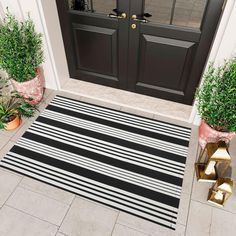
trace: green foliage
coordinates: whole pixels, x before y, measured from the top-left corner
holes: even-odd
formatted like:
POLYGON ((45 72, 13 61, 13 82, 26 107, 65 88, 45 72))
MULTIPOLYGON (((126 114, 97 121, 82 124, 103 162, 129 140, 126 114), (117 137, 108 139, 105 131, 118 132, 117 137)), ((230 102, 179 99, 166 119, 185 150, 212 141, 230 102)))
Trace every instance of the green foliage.
POLYGON ((42 34, 36 33, 34 23, 28 15, 28 19, 23 22, 17 21, 15 17, 8 12, 8 13, 2 25, 0 25, 0 68, 5 70, 9 76, 19 82, 22 82, 30 80, 36 76, 35 70, 44 60, 43 56, 42 43, 42 34))
POLYGON ((202 85, 197 91, 196 96, 198 103, 198 111, 202 119, 206 121, 211 127, 219 131, 236 131, 236 58, 226 61, 223 66, 215 67, 211 64, 208 69, 208 70, 204 76, 204 80, 202 85))
POLYGON ((34 115, 35 110, 37 110, 36 106, 30 104, 21 96, 15 91, 12 91, 9 85, 7 80, 0 78, 0 129, 4 129, 7 123, 13 120, 17 114, 21 116, 23 116, 30 117, 34 115))

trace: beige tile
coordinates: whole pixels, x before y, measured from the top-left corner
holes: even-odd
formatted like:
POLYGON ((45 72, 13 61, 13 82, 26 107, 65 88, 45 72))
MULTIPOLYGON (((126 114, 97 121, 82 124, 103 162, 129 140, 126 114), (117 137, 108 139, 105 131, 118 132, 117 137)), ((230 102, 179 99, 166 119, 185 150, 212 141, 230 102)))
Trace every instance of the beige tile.
POLYGON ((126 226, 118 224, 116 224, 112 234, 112 236, 148 236, 148 234, 145 234, 141 232, 139 232, 136 230, 130 228, 126 226))
POLYGON ((14 142, 10 141, 0 150, 0 161, 8 152, 15 144, 14 142))
POLYGON ((1 168, 0 171, 0 208, 10 196, 15 189, 17 185, 18 185, 22 178, 22 177, 19 176, 11 173, 7 171, 4 170, 6 169, 1 168))
POLYGON ((6 203, 9 206, 11 206, 22 211, 31 215, 47 221, 51 223, 56 225, 60 225, 69 207, 68 205, 62 203, 34 192, 28 190, 20 187, 18 187, 14 193, 11 196, 6 203))
POLYGON ((236 225, 235 226, 236 220, 236 214, 230 213, 223 210, 214 208, 213 211, 211 226, 210 235, 215 236, 231 236, 235 235, 236 225))
POLYGON ((188 153, 186 163, 188 164, 192 164, 192 165, 196 162, 198 157, 198 153, 200 150, 200 148, 198 142, 198 126, 192 126, 191 133, 191 135, 189 145, 188 153))
POLYGON ((45 99, 49 97, 55 90, 50 89, 46 88, 44 92, 44 96, 43 99, 45 99))
POLYGON ((170 232, 169 236, 185 236, 186 228, 184 225, 178 224, 177 223, 175 231, 170 232))
POLYGON ((187 224, 187 228, 186 235, 189 236, 205 236, 209 235, 210 231, 211 220, 212 216, 212 207, 209 206, 195 201, 191 201, 189 215, 187 224))
POLYGON ((118 89, 113 88, 95 84, 77 80, 70 79, 65 85, 63 89, 67 91, 70 91, 79 95, 96 99, 106 102, 111 103, 111 102, 117 105, 123 106, 127 106, 135 109, 144 110, 145 112, 154 113, 157 115, 161 115, 165 116, 179 120, 188 121, 192 110, 192 106, 185 105, 152 97, 118 89))
POLYGON ((7 144, 10 139, 10 137, 6 136, 3 134, 1 134, 0 137, 0 150, 7 144))
POLYGON ((146 110, 136 109, 132 107, 123 106, 122 108, 121 106, 121 111, 136 115, 148 118, 151 118, 152 119, 154 115, 153 113, 145 111, 146 110))
POLYGON ((50 93, 47 97, 42 100, 38 107, 39 112, 42 112, 45 108, 46 107, 47 107, 50 102, 55 96, 58 92, 59 91, 52 91, 52 93, 50 93))
POLYGON ((121 211, 118 217, 117 222, 117 223, 134 229, 145 234, 147 234, 153 236, 158 236, 163 235, 163 236, 167 235, 171 235, 173 230, 169 229, 165 227, 151 222, 135 216, 122 212, 121 211))
POLYGON ((112 102, 108 102, 93 98, 82 96, 80 97, 81 101, 93 104, 104 107, 113 109, 118 110, 122 109, 121 108, 121 106, 113 103, 112 102))
POLYGON ((57 91, 56 94, 62 96, 77 100, 80 100, 81 98, 81 96, 77 94, 68 92, 66 91, 57 91))
POLYGON ((209 190, 212 186, 213 185, 212 183, 198 182, 196 178, 196 174, 194 177, 193 188, 191 199, 192 197, 192 199, 206 204, 207 202, 207 198, 209 190))
POLYGON ((56 236, 69 236, 64 234, 63 234, 59 232, 59 233, 56 234, 56 236))
POLYGON ((80 198, 75 198, 68 213, 65 218, 59 231, 67 235, 71 236, 75 236, 79 235, 82 236, 106 236, 111 235, 114 226, 118 215, 118 211, 112 209, 80 198))
POLYGON ((190 196, 191 195, 187 194, 182 193, 181 196, 178 212, 177 221, 177 223, 184 225, 186 225, 190 202, 190 196))
POLYGON ((71 193, 60 189, 44 183, 33 179, 32 178, 24 177, 20 184, 20 186, 33 191, 34 192, 36 192, 58 201, 70 205, 73 200, 74 196, 75 195, 71 193))
POLYGON ((0 235, 3 236, 53 236, 55 235, 57 231, 57 227, 48 223, 48 222, 43 221, 21 212, 15 209, 9 208, 11 207, 4 206, 0 211, 0 235))
POLYGON ((159 115, 155 114, 154 115, 153 119, 160 121, 166 122, 171 124, 175 124, 181 126, 191 128, 193 125, 187 121, 177 119, 173 118, 167 117, 163 115, 157 114, 159 115))
POLYGON ((192 108, 192 106, 182 104, 164 100, 160 101, 158 106, 156 108, 156 115, 164 115, 171 118, 188 122, 189 119, 191 114, 192 108))
POLYGON ((236 155, 236 135, 231 141, 230 143, 229 152, 231 156, 232 160, 231 159, 232 163, 231 164, 233 169, 232 173, 232 177, 236 182, 236 157, 235 159, 236 155))
POLYGON ((193 181, 195 173, 194 164, 186 164, 185 168, 184 179, 183 177, 182 193, 189 194, 191 193, 193 184, 193 181))

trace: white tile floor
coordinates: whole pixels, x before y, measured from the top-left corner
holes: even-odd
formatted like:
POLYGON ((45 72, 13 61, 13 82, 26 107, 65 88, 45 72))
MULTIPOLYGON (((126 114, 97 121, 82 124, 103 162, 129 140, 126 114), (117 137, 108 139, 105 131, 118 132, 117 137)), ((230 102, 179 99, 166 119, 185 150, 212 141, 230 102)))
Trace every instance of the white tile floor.
MULTIPOLYGON (((207 193, 210 185, 196 182, 195 178, 193 165, 196 158, 198 149, 197 138, 197 127, 192 127, 193 130, 191 139, 184 180, 176 231, 169 230, 150 222, 79 197, 73 194, 4 169, 0 169, 0 236, 104 236, 108 235, 117 236, 137 236, 174 235, 201 236, 208 235, 231 236, 235 235, 236 209, 236 190, 224 208, 219 208, 211 205, 206 202, 207 193)), ((0 158, 2 158, 5 154, 14 144, 36 117, 24 121, 24 122, 18 130, 10 132, 0 131, 0 147, 1 151, 0 158)), ((84 100, 106 106, 106 102, 80 96, 68 94, 64 92, 59 93, 80 100, 84 100)), ((135 106, 128 111, 153 118, 165 120, 164 117, 151 112, 147 114, 137 110, 135 106)), ((231 143, 230 151, 233 158, 232 167, 236 169, 236 137, 231 143)), ((48 90, 44 101, 40 107, 40 111, 44 108, 56 93, 48 90)), ((167 119, 173 123, 190 125, 181 120, 170 118, 167 119)), ((120 110, 127 110, 119 105, 109 103, 109 107, 120 110)))

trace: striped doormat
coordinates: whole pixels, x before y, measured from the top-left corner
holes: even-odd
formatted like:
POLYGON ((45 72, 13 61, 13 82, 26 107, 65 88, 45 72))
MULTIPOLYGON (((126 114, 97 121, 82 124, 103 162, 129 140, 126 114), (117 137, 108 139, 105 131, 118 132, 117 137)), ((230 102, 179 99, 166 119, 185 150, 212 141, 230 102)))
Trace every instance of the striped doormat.
POLYGON ((42 113, 3 159, 0 164, 1 166, 77 194, 84 197, 175 230, 176 222, 187 153, 191 130, 186 128, 125 113, 59 96, 57 95, 42 113))

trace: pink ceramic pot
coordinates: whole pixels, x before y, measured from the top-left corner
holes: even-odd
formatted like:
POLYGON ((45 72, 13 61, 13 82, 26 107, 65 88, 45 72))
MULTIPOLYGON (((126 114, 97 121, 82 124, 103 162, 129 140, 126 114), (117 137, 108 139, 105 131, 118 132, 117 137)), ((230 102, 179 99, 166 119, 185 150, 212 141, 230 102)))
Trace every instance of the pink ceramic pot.
POLYGON ((202 148, 204 148, 207 143, 215 143, 219 141, 224 141, 227 143, 234 137, 235 133, 233 132, 223 132, 217 131, 209 126, 206 122, 202 120, 200 125, 199 128, 199 143, 202 148))
POLYGON ((36 105, 37 104, 42 100, 44 88, 44 82, 40 74, 40 70, 38 67, 36 70, 36 77, 31 80, 23 82, 18 82, 12 79, 11 81, 15 89, 18 91, 20 95, 27 99, 29 98, 33 99, 32 100, 28 102, 32 105, 36 105))

